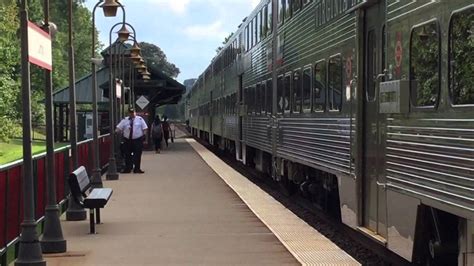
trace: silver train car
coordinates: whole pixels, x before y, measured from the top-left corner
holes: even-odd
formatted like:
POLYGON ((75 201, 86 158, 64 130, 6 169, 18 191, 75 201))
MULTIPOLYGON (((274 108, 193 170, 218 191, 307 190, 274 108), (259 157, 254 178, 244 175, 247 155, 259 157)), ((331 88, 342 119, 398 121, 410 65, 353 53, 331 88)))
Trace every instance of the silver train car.
POLYGON ((244 21, 197 81, 186 100, 189 107, 188 117, 193 134, 220 148, 234 153, 237 159, 279 182, 287 193, 301 193, 351 227, 410 262, 429 265, 474 265, 474 3, 467 0, 384 0, 264 0, 244 21))

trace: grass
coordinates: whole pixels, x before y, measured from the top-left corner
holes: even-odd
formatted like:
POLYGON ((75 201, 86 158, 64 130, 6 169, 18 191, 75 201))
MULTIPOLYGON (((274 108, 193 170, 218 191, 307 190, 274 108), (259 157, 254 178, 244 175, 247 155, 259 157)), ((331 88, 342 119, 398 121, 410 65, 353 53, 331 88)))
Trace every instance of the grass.
MULTIPOLYGON (((23 158, 22 140, 17 139, 13 139, 8 143, 0 142, 0 166, 23 158)), ((32 142, 32 154, 38 154, 46 151, 46 145, 45 141, 36 141, 36 140, 32 142)), ((67 143, 55 143, 55 148, 62 147, 68 145, 67 143)))

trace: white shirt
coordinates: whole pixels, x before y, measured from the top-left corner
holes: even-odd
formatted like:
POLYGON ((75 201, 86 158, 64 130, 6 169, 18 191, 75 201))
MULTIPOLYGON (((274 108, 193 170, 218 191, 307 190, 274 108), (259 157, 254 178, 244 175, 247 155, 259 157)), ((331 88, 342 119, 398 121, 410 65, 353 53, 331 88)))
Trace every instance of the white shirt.
MULTIPOLYGON (((146 123, 143 118, 139 116, 135 116, 133 120, 133 132, 132 139, 136 139, 140 138, 144 136, 144 130, 148 129, 148 127, 146 123)), ((117 129, 118 129, 123 132, 123 136, 127 139, 129 138, 130 134, 130 130, 132 122, 130 117, 126 117, 117 125, 117 129)))

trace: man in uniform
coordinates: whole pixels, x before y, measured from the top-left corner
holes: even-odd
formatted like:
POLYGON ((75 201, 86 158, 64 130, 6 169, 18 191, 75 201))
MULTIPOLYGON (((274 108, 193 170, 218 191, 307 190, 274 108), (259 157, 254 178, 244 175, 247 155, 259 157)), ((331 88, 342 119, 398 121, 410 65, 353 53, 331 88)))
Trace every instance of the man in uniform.
POLYGON ((147 135, 148 127, 146 123, 142 117, 136 115, 134 108, 129 108, 129 116, 125 118, 118 124, 116 128, 116 132, 122 133, 125 141, 125 158, 126 164, 125 168, 122 173, 129 173, 133 170, 134 173, 145 173, 140 169, 141 161, 141 157, 143 148, 144 140, 147 144, 147 135))

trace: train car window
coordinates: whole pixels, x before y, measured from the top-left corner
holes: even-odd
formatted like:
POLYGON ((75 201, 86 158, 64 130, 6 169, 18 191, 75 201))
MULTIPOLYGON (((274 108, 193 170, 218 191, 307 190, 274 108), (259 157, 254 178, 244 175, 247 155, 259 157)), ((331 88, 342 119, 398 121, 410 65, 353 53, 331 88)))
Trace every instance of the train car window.
POLYGON ((254 25, 255 29, 255 44, 259 43, 260 39, 260 22, 261 24, 259 17, 259 13, 257 13, 254 21, 255 21, 254 25))
POLYGON ((261 95, 261 85, 259 84, 256 85, 255 94, 255 112, 256 114, 260 114, 261 112, 261 105, 260 101, 261 95))
POLYGON ((289 73, 285 75, 284 82, 284 93, 283 91, 284 99, 284 111, 285 113, 290 112, 291 108, 290 103, 291 105, 291 92, 292 94, 291 88, 292 78, 291 73, 289 73))
POLYGON ((451 18, 449 29, 449 85, 452 103, 455 105, 461 105, 474 104, 474 36, 474 8, 472 5, 470 8, 462 10, 453 14, 451 18))
POLYGON ((265 38, 267 36, 268 32, 268 7, 269 6, 265 5, 262 11, 262 38, 265 38))
POLYGON ((249 43, 250 45, 249 40, 250 40, 249 37, 249 28, 250 27, 246 26, 245 31, 245 51, 248 51, 249 49, 249 43))
POLYGON ((301 113, 302 101, 302 88, 301 84, 302 84, 301 70, 296 70, 293 74, 292 96, 292 105, 291 103, 293 113, 301 113))
POLYGON ((301 0, 291 0, 292 4, 292 10, 293 14, 294 14, 300 10, 302 6, 302 4, 301 0))
POLYGON ((253 115, 254 113, 255 115, 257 107, 256 109, 257 104, 256 99, 256 86, 252 86, 251 89, 251 96, 250 94, 252 105, 252 113, 253 115))
POLYGON ((410 90, 412 103, 416 106, 435 106, 439 98, 440 82, 440 40, 438 30, 438 24, 435 20, 416 27, 412 29, 411 35, 410 48, 410 90))
POLYGON ((259 12, 258 16, 259 22, 259 39, 262 40, 265 36, 265 32, 264 28, 266 24, 265 23, 263 17, 264 9, 263 9, 259 12))
POLYGON ((266 86, 265 82, 263 82, 261 83, 260 92, 260 98, 259 100, 261 112, 263 114, 265 114, 265 101, 266 97, 265 92, 266 94, 265 84, 266 86))
POLYGON ((313 111, 318 112, 323 112, 326 108, 326 61, 323 60, 316 63, 314 68, 313 91, 313 111))
POLYGON ((230 96, 226 96, 226 100, 225 104, 227 108, 227 112, 226 112, 228 115, 231 114, 231 98, 230 96))
POLYGON ((282 115, 285 104, 284 106, 284 89, 283 76, 281 75, 282 76, 278 76, 277 83, 277 113, 282 115))
POLYGON ((286 21, 291 18, 292 14, 291 9, 291 1, 293 0, 285 0, 285 21, 286 21))
POLYGON ((311 78, 312 70, 311 68, 307 68, 303 70, 302 85, 302 108, 303 112, 310 112, 311 110, 311 78))
POLYGON ((249 49, 251 49, 254 45, 254 28, 253 24, 254 20, 251 20, 249 25, 250 41, 250 45, 249 49))
POLYGON ((328 65, 328 86, 329 106, 329 110, 337 111, 341 111, 342 97, 342 60, 340 55, 330 58, 328 65))
POLYGON ((261 93, 260 95, 261 97, 259 101, 261 105, 261 111, 262 115, 266 114, 266 82, 262 82, 261 85, 261 93))
POLYGON ((285 8, 285 4, 286 0, 281 0, 276 2, 278 2, 278 24, 282 24, 284 21, 285 8))
POLYGON ((246 97, 247 113, 250 114, 251 114, 251 103, 252 105, 251 101, 250 92, 250 87, 248 87, 246 91, 246 97))
POLYGON ((273 14, 272 6, 272 1, 270 1, 270 2, 267 6, 267 12, 268 10, 267 17, 267 35, 271 34, 272 32, 273 27, 272 22, 273 24, 273 18, 272 14, 273 14))
POLYGON ((266 112, 268 114, 272 114, 273 93, 272 85, 272 81, 271 79, 266 81, 266 102, 265 100, 266 112))
POLYGON ((305 6, 311 2, 313 1, 311 0, 303 0, 302 4, 304 5, 302 6, 305 6))
POLYGON ((365 65, 367 78, 366 79, 366 95, 367 101, 371 101, 371 102, 375 100, 375 72, 378 71, 374 68, 377 66, 377 53, 376 36, 375 30, 370 30, 367 35, 367 50, 366 52, 367 56, 365 65))

